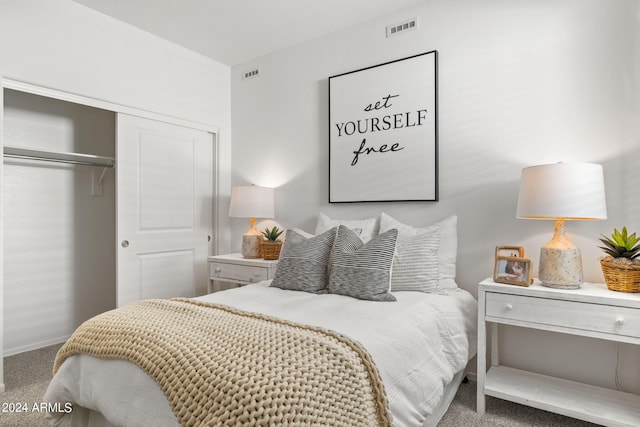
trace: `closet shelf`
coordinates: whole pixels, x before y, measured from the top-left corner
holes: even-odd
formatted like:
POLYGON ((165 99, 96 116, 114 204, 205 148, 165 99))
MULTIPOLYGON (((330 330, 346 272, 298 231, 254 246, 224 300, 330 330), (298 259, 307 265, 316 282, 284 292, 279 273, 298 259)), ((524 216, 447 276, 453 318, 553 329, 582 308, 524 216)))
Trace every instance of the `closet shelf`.
POLYGON ((94 166, 108 168, 113 168, 115 165, 115 158, 87 154, 73 153, 67 153, 53 152, 27 148, 23 148, 4 146, 4 157, 16 158, 66 163, 81 165, 94 166))

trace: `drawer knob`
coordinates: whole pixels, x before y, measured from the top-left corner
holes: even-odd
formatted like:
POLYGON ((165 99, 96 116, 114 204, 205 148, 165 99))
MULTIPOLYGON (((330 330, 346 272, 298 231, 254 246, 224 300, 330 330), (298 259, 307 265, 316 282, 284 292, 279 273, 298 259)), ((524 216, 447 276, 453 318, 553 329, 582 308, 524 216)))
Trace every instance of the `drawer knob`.
POLYGON ((512 304, 508 303, 505 305, 505 309, 508 311, 511 311, 513 308, 512 304))
POLYGON ((214 270, 215 273, 219 273, 221 272, 221 268, 220 267, 216 267, 214 270))
POLYGON ((625 321, 623 317, 618 317, 616 320, 616 324, 621 326, 625 324, 625 321))

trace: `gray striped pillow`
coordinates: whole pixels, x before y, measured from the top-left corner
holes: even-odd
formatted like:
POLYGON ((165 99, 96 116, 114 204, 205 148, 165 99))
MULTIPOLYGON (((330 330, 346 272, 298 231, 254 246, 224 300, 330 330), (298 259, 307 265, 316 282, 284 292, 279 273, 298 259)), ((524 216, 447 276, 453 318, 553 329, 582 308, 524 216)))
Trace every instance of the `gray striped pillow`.
POLYGON ((287 230, 274 278, 270 286, 288 290, 296 290, 319 294, 326 293, 328 278, 328 264, 336 233, 336 227, 315 237, 307 238, 293 230, 287 230))
POLYGON ((438 252, 440 245, 440 230, 435 230, 431 233, 428 233, 405 237, 399 236, 398 238, 396 252, 393 262, 393 272, 391 280, 391 291, 417 291, 429 293, 439 292, 439 271, 438 252))
POLYGON ((345 226, 339 225, 332 257, 328 289, 329 293, 345 295, 365 300, 380 301, 396 301, 395 297, 390 293, 391 272, 398 231, 394 228, 369 240, 366 244, 351 230, 345 226))

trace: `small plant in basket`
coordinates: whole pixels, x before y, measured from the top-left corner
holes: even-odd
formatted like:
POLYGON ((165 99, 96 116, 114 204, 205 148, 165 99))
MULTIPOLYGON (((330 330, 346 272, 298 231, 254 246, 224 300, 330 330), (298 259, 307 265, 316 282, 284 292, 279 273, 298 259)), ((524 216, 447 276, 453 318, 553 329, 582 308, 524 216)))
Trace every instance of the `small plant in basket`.
POLYGON ((277 240, 280 235, 285 231, 279 229, 276 225, 270 229, 266 228, 262 233, 265 239, 260 242, 260 245, 262 256, 265 260, 276 260, 279 258, 280 252, 282 246, 282 242, 277 240))
POLYGON ((600 240, 605 246, 600 246, 601 249, 612 258, 613 258, 615 263, 628 265, 633 264, 640 265, 640 237, 637 237, 635 232, 629 235, 626 227, 622 227, 622 231, 614 230, 610 237, 603 236, 600 240))
POLYGON ((616 228, 610 237, 604 236, 599 240, 605 245, 599 247, 608 255, 601 259, 601 264, 604 277, 608 288, 612 290, 626 292, 640 292, 640 237, 637 237, 635 232, 630 235, 624 226, 620 232, 616 228))
POLYGON ((284 230, 280 230, 277 226, 272 227, 271 229, 267 228, 263 231, 262 230, 262 235, 269 241, 277 241, 278 237, 284 232, 284 230))

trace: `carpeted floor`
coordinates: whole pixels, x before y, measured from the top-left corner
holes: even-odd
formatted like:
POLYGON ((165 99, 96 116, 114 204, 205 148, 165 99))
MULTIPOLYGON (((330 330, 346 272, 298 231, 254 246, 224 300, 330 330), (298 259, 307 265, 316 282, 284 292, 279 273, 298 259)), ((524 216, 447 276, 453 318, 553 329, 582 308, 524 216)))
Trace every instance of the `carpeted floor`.
MULTIPOLYGON (((0 395, 0 426, 15 427, 39 427, 47 425, 43 413, 36 410, 42 401, 42 397, 50 380, 54 357, 60 346, 57 345, 5 358, 5 380, 6 392, 0 395), (27 409, 18 413, 15 408, 27 409)), ((477 426, 482 427, 518 427, 530 426, 547 427, 593 427, 593 424, 490 397, 487 398, 487 413, 480 417, 475 411, 476 385, 473 381, 461 385, 451 407, 440 422, 439 427, 477 426)))
POLYGON ((5 393, 0 395, 0 426, 23 427, 39 427, 48 425, 45 419, 45 413, 38 410, 43 396, 52 375, 53 362, 56 354, 61 345, 56 345, 4 358, 4 367, 5 393))
POLYGON ((476 382, 468 382, 461 385, 449 409, 437 427, 458 427, 462 426, 493 427, 523 427, 527 426, 546 427, 592 427, 597 425, 591 423, 575 419, 491 397, 486 397, 486 413, 482 417, 476 413, 476 382))

